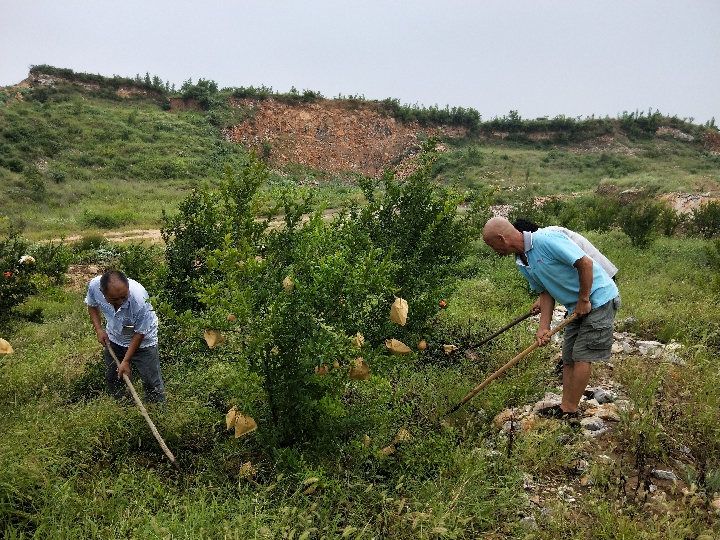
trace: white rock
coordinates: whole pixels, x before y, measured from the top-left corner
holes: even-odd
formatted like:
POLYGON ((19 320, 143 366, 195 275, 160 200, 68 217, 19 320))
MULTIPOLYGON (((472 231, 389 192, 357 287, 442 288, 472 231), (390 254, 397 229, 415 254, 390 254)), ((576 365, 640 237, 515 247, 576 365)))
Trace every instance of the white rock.
POLYGON ((590 431, 597 431, 601 430, 606 427, 604 421, 597 417, 593 416, 588 418, 583 418, 580 423, 581 423, 582 427, 590 431))
POLYGON ((503 424, 502 429, 503 431, 508 432, 512 430, 516 432, 522 432, 525 424, 521 421, 508 421, 503 424))
POLYGON ((634 408, 633 407, 630 401, 626 400, 618 400, 614 403, 619 412, 625 412, 630 411, 634 408))
POLYGON ((673 353, 664 352, 666 353, 662 357, 667 361, 676 365, 682 366, 686 365, 686 363, 682 358, 677 355, 673 353))
POLYGON ((606 427, 604 428, 596 431, 592 431, 585 429, 583 431, 583 435, 587 438, 594 438, 602 435, 612 430, 609 429, 611 428, 606 427))
POLYGON ((539 401, 534 405, 533 410, 535 413, 542 409, 546 407, 550 407, 561 403, 562 399, 560 395, 553 393, 549 392, 545 394, 542 400, 539 401))
POLYGON ((667 480, 671 481, 673 480, 677 480, 677 476, 672 471, 656 470, 651 470, 651 477, 661 480, 667 480))
POLYGON ((594 393, 594 399, 600 404, 610 403, 615 400, 617 396, 612 393, 605 390, 601 388, 597 388, 594 393))
POLYGON ((637 341, 636 344, 641 355, 650 355, 652 356, 662 352, 663 347, 661 343, 656 341, 637 341))

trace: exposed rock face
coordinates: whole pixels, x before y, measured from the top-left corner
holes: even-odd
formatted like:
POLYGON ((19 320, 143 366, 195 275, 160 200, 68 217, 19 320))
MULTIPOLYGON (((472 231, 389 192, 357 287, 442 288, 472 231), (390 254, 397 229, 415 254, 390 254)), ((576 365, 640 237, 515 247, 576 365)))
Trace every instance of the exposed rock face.
MULTIPOLYGON (((404 124, 385 114, 376 104, 326 100, 315 103, 289 104, 272 99, 259 101, 250 99, 233 99, 230 106, 251 109, 250 117, 240 124, 224 130, 226 140, 242 144, 262 155, 269 153, 272 161, 280 166, 295 163, 318 169, 335 172, 351 170, 370 176, 376 176, 403 155, 411 151, 419 145, 418 134, 432 135, 438 127, 422 127, 415 123, 404 124)), ((439 128, 443 136, 450 137, 462 137, 466 135, 466 128, 444 127, 439 128)))
POLYGON ((711 131, 707 131, 704 136, 704 145, 705 149, 714 154, 720 154, 720 135, 716 132, 711 131))

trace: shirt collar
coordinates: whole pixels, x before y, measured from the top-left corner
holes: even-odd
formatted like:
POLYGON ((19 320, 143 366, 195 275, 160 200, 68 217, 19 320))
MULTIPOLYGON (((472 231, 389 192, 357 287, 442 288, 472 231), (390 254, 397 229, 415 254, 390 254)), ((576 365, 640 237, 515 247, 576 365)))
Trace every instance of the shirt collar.
MULTIPOLYGON (((523 249, 525 253, 529 252, 533 248, 532 239, 532 233, 528 231, 523 231, 523 237, 524 247, 523 249)), ((523 262, 521 257, 518 255, 516 255, 515 258, 517 264, 523 266, 527 266, 523 262)))

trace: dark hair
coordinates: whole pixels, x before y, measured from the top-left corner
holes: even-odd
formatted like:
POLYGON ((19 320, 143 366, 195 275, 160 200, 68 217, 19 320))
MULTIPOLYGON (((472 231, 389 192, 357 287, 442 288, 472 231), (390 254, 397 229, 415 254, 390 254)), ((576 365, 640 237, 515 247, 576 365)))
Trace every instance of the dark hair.
POLYGON ((539 229, 538 225, 531 221, 521 218, 517 218, 512 224, 514 228, 521 232, 535 232, 539 229))
POLYGON ((129 280, 123 272, 119 270, 111 270, 106 272, 101 276, 100 281, 100 291, 104 294, 107 292, 109 285, 112 281, 118 280, 122 282, 125 286, 129 287, 129 280))

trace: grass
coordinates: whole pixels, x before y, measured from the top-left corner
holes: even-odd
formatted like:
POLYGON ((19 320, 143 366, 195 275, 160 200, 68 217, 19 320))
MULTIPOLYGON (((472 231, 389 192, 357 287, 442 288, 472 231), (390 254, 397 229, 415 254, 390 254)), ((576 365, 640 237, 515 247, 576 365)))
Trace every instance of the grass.
MULTIPOLYGON (((30 301, 45 308, 45 324, 21 323, 8 338, 17 352, 0 359, 0 518, 6 538, 156 538, 396 537, 401 538, 475 537, 686 538, 719 532, 701 494, 678 495, 646 505, 620 493, 621 478, 633 469, 633 457, 612 466, 594 460, 601 449, 576 437, 568 427, 551 423, 512 438, 498 434, 490 420, 504 408, 533 402, 554 385, 548 350, 535 351, 455 414, 448 425, 441 424, 443 413, 476 384, 532 341, 533 323, 525 321, 478 350, 478 360, 433 353, 444 338, 459 344, 479 339, 526 310, 532 299, 509 258, 499 258, 479 244, 467 264, 475 269, 441 312, 425 353, 378 366, 371 381, 352 383, 347 397, 362 419, 355 436, 331 446, 278 449, 272 459, 258 452, 258 433, 235 440, 225 429, 223 414, 238 388, 252 389, 246 370, 222 352, 211 353, 202 345, 201 334, 164 338, 182 340, 190 362, 163 361, 169 397, 167 412, 149 411, 185 471, 178 476, 168 464, 135 407, 120 406, 105 395, 97 368, 100 352, 82 302, 83 292, 52 288, 30 301), (581 488, 573 465, 579 458, 591 461, 595 487, 581 488), (539 512, 523 485, 529 478, 551 489, 539 492, 546 513, 539 512), (391 443, 400 426, 410 430, 413 440, 396 444, 396 453, 384 457, 379 450, 391 443), (551 495, 561 485, 575 486, 576 503, 567 503, 551 495), (534 515, 538 529, 525 529, 518 517, 534 515), (249 461, 255 469, 251 476, 237 475, 242 464, 249 461), (362 434, 371 436, 368 447, 362 442, 362 434)), ((626 418, 619 427, 613 453, 634 456, 641 432, 650 445, 644 450, 649 464, 677 458, 679 444, 707 451, 706 466, 717 467, 720 436, 712 419, 720 394, 714 359, 718 344, 710 340, 720 319, 716 302, 708 302, 696 284, 707 280, 711 268, 704 264, 706 240, 662 239, 645 251, 634 251, 618 232, 587 235, 618 264, 624 304, 619 318, 636 317, 635 329, 647 338, 661 334, 686 344, 686 367, 679 369, 659 360, 631 359, 618 364, 613 374, 638 404, 650 403, 661 424, 626 418), (653 378, 664 390, 659 394, 643 383, 653 378)))
MULTIPOLYGON (((223 174, 225 163, 238 164, 244 160, 242 149, 225 141, 217 125, 216 110, 169 113, 161 108, 154 97, 117 98, 112 92, 84 90, 79 84, 59 84, 51 93, 22 90, 22 101, 0 92, 5 105, 0 108, 0 215, 6 215, 30 239, 37 240, 112 229, 159 228, 163 210, 173 214, 188 191, 202 185, 213 185, 223 174)), ((692 193, 718 190, 719 157, 702 150, 702 128, 670 117, 662 120, 696 136, 692 143, 665 135, 630 140, 617 121, 607 121, 615 146, 601 151, 584 151, 595 144, 590 140, 571 143, 503 139, 485 134, 446 142, 450 149, 434 167, 438 180, 471 190, 483 189, 490 185, 500 185, 499 203, 512 203, 534 196, 554 194, 587 194, 608 183, 623 189, 640 186, 654 192, 682 191, 692 193)), ((356 174, 330 174, 300 166, 289 166, 273 171, 268 188, 309 183, 330 208, 339 208, 346 200, 360 201, 356 174)))
MULTIPOLYGON (((80 291, 47 285, 23 309, 44 308, 44 324, 21 321, 6 336, 16 353, 0 357, 0 528, 5 538, 499 538, 712 538, 720 535, 716 513, 708 503, 720 486, 720 381, 716 360, 720 345, 720 306, 707 284, 718 276, 708 253, 711 241, 683 237, 659 238, 644 250, 633 249, 627 236, 616 230, 585 235, 616 264, 623 303, 617 322, 641 338, 680 341, 683 367, 659 358, 629 357, 595 369, 591 385, 611 376, 638 407, 624 416, 612 438, 588 441, 563 424, 547 422, 525 433, 501 434, 491 420, 506 407, 522 407, 557 389, 552 350, 535 350, 443 423, 444 414, 478 383, 533 342, 535 323, 526 320, 476 351, 476 359, 465 358, 463 350, 527 311, 534 299, 511 259, 498 257, 479 240, 462 266, 464 277, 427 334, 428 350, 400 358, 387 356, 379 342, 370 380, 346 382, 343 401, 354 413, 348 434, 328 442, 267 450, 262 427, 268 420, 257 414, 258 430, 237 440, 225 428, 224 415, 230 407, 263 402, 257 378, 230 343, 209 351, 198 327, 174 333, 161 325, 161 359, 169 397, 167 410, 149 412, 185 472, 177 474, 166 460, 138 411, 106 397, 99 350, 80 291), (687 481, 688 490, 673 489, 645 498, 629 480, 649 473, 650 467, 676 469, 687 481), (395 453, 383 455, 402 427, 413 439, 395 443, 395 453), (445 343, 457 344, 459 352, 447 356, 440 347, 445 343), (574 503, 557 494, 568 486, 574 490, 574 503), (577 470, 578 459, 589 462, 587 473, 577 470), (616 457, 614 464, 598 458, 601 452, 616 457), (593 478, 593 485, 580 485, 583 473, 593 478)), ((119 228, 158 227, 163 208, 172 213, 190 188, 215 181, 226 158, 243 160, 243 154, 223 143, 201 112, 169 114, 148 103, 94 99, 82 101, 69 89, 64 102, 15 102, 0 110, 0 126, 13 134, 12 155, 28 166, 44 155, 48 169, 16 171, 0 166, 0 208, 31 240, 119 228)), ((589 192, 608 182, 622 188, 640 185, 660 191, 717 189, 718 161, 695 145, 662 137, 638 142, 618 139, 635 149, 634 155, 577 154, 535 143, 486 140, 450 142, 451 150, 435 165, 438 179, 472 189, 498 183, 505 203, 533 194, 589 192)), ((267 190, 317 181, 318 194, 333 206, 359 197, 353 178, 292 167, 273 173, 267 190)))
POLYGON ((495 184, 501 188, 499 203, 511 203, 523 200, 530 196, 586 194, 594 192, 600 185, 611 184, 623 189, 634 187, 644 188, 654 193, 677 191, 692 193, 699 191, 718 191, 717 173, 719 162, 717 157, 706 153, 698 146, 659 138, 645 145, 649 151, 627 140, 619 132, 615 137, 616 141, 626 144, 626 150, 634 149, 632 154, 616 153, 612 151, 571 153, 566 146, 541 149, 509 143, 486 141, 482 146, 475 142, 465 141, 454 143, 450 141, 452 151, 441 158, 434 168, 439 179, 475 189, 495 184))

